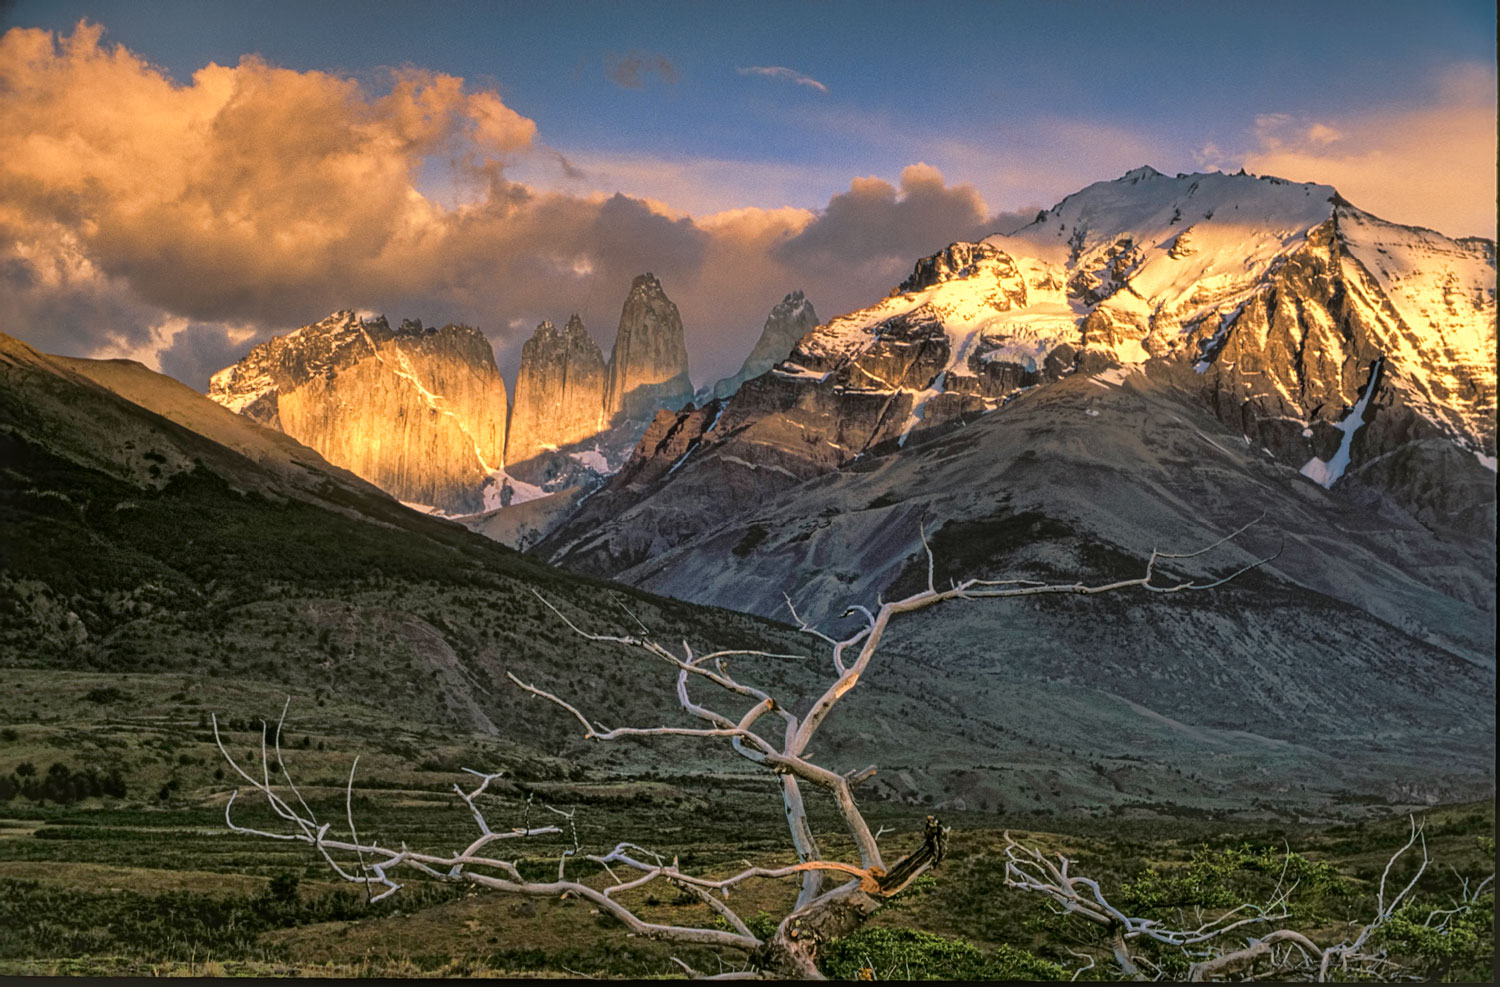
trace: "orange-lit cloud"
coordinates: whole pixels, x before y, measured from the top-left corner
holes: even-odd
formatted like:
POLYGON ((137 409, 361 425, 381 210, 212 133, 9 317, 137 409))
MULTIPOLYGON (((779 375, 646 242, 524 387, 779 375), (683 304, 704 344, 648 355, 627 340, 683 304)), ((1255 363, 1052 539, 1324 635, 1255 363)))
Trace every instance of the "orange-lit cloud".
MULTIPOLYGON (((7 154, 0 156, 0 305, 14 320, 4 327, 54 351, 136 356, 196 384, 255 340, 348 307, 482 326, 496 341, 503 366, 535 323, 578 311, 607 349, 631 278, 647 268, 658 274, 684 313, 696 377, 705 380, 734 371, 769 308, 791 289, 802 288, 829 314, 864 303, 887 288, 917 256, 958 236, 988 233, 984 202, 967 186, 948 188, 935 168, 908 167, 897 189, 878 179, 859 179, 820 214, 802 209, 741 209, 694 219, 672 193, 692 198, 701 174, 664 172, 666 200, 617 194, 544 192, 507 178, 505 169, 517 155, 555 153, 536 141, 536 126, 489 90, 471 90, 461 78, 409 67, 393 71, 380 93, 333 74, 285 70, 248 55, 235 66, 207 65, 183 85, 121 46, 106 44, 99 26, 80 24, 69 37, 17 28, 0 37, 0 130, 8 135, 7 154), (445 204, 418 190, 433 164, 453 176, 454 199, 445 204)), ((732 174, 736 164, 722 161, 713 176, 732 174)))
POLYGON ((46 31, 15 29, 0 37, 0 129, 12 137, 0 162, 0 222, 9 241, 44 254, 61 229, 102 276, 125 280, 140 301, 195 318, 285 318, 324 303, 330 281, 343 280, 357 286, 402 277, 400 255, 430 247, 444 217, 412 189, 413 174, 425 157, 462 148, 477 168, 531 142, 536 125, 508 108, 491 92, 466 93, 461 79, 412 69, 398 71, 388 94, 372 99, 352 81, 317 72, 292 72, 247 56, 236 68, 208 65, 181 87, 122 47, 102 46, 98 26, 84 25, 56 43, 46 31))
POLYGON ((1250 172, 1334 185, 1352 203, 1389 221, 1431 227, 1451 236, 1496 236, 1496 77, 1492 66, 1469 66, 1452 69, 1422 104, 1344 118, 1311 120, 1270 113, 1256 119, 1254 149, 1243 158, 1250 172))

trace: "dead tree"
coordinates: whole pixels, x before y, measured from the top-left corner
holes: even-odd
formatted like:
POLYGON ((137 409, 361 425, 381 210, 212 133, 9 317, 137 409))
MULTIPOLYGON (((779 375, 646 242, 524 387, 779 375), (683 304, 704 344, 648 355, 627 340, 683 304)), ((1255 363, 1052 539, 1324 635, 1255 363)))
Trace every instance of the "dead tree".
MULTIPOLYGON (((1292 916, 1287 906, 1292 887, 1285 884, 1285 871, 1265 905, 1246 903, 1221 911, 1215 918, 1190 928, 1174 928, 1154 920, 1129 915, 1108 901, 1097 880, 1071 873, 1072 860, 1060 853, 1049 856, 1006 835, 1006 886, 1048 898, 1060 913, 1078 917, 1101 928, 1120 974, 1135 979, 1159 979, 1163 972, 1138 951, 1139 943, 1147 941, 1178 949, 1189 962, 1187 980, 1195 982, 1219 980, 1291 980, 1325 982, 1332 980, 1394 980, 1402 971, 1379 941, 1378 933, 1410 900, 1430 862, 1423 827, 1413 816, 1409 840, 1388 859, 1379 883, 1374 916, 1338 942, 1320 947, 1309 934, 1279 925, 1292 916), (1399 890, 1386 884, 1397 862, 1416 847, 1422 858, 1413 875, 1399 890)), ((1437 933, 1493 892, 1493 874, 1474 885, 1465 880, 1452 908, 1429 908, 1424 927, 1437 933)))
POLYGON ((1151 552, 1140 577, 1097 585, 969 578, 939 589, 935 581, 935 560, 923 529, 919 531, 927 563, 927 588, 899 600, 852 607, 843 616, 861 618, 861 629, 839 640, 816 630, 787 603, 800 628, 831 648, 832 681, 801 713, 730 673, 729 658, 800 658, 745 649, 698 654, 684 641, 680 653, 655 642, 642 624, 640 635, 596 634, 579 627, 548 601, 541 600, 581 638, 633 648, 676 669, 676 702, 699 726, 605 727, 563 698, 507 673, 514 685, 572 715, 590 740, 606 742, 628 737, 684 736, 725 742, 733 752, 777 776, 796 864, 772 868, 750 866, 724 878, 689 874, 631 843, 620 843, 604 854, 587 854, 576 846, 559 857, 556 881, 525 880, 513 858, 494 855, 500 844, 560 831, 556 826, 493 831, 476 801, 496 775, 471 772, 480 780, 472 792, 453 786, 474 817, 479 834, 465 850, 445 856, 360 842, 348 811, 349 840, 331 839, 329 823, 318 823, 281 763, 279 722, 274 735, 263 734, 260 771, 252 775, 219 746, 233 767, 289 826, 283 834, 244 828, 232 822, 232 796, 225 817, 234 831, 312 844, 341 878, 392 894, 401 886, 390 875, 401 869, 521 895, 554 897, 568 893, 589 901, 642 937, 741 950, 750 957, 747 969, 718 977, 823 978, 817 965, 821 945, 855 931, 868 917, 942 859, 948 830, 928 816, 922 845, 889 866, 854 798, 855 787, 875 773, 873 767, 844 775, 815 763, 806 753, 829 714, 869 670, 893 618, 952 601, 1056 595, 1094 595, 1135 589, 1161 595, 1212 589, 1276 557, 1261 558, 1223 577, 1202 581, 1162 576, 1158 564, 1201 556, 1231 541, 1256 522, 1190 554, 1151 552), (696 896, 713 911, 723 927, 674 926, 645 921, 618 900, 620 893, 662 880, 696 896), (768 937, 757 936, 728 903, 729 892, 746 881, 790 878, 801 882, 795 905, 768 937), (821 851, 807 817, 803 785, 828 792, 857 851, 858 863, 829 858, 821 851), (598 864, 610 880, 601 887, 568 877, 567 867, 581 859, 598 864), (271 783, 273 755, 289 795, 283 797, 271 783), (710 687, 715 700, 695 696, 694 687, 710 687))

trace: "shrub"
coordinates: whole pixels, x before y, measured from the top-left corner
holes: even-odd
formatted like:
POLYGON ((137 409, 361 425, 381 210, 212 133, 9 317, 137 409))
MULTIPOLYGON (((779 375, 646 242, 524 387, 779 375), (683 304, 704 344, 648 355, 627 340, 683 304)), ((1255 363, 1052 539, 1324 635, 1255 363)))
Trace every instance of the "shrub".
POLYGON ((825 975, 837 979, 886 979, 1035 981, 1068 979, 1069 973, 1060 965, 1037 957, 1022 949, 1003 944, 988 954, 968 940, 941 936, 917 930, 866 927, 847 937, 829 943, 823 952, 822 965, 825 975))

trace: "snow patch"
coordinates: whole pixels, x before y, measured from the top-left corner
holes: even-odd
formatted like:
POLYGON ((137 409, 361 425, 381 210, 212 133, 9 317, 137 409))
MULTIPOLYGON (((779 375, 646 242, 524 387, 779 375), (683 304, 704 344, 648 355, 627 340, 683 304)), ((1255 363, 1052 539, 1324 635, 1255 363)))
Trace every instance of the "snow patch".
POLYGON ((783 378, 810 380, 816 382, 826 381, 830 372, 818 373, 795 363, 785 362, 772 369, 772 373, 783 378))
POLYGON ((783 467, 771 464, 758 464, 749 462, 739 457, 721 454, 718 458, 722 461, 737 464, 753 470, 767 470, 783 474, 793 479, 797 479, 796 475, 783 467))
POLYGON ((1376 361, 1364 391, 1352 409, 1335 427, 1343 433, 1339 448, 1328 462, 1315 456, 1302 466, 1299 472, 1326 489, 1330 488, 1345 472, 1349 466, 1353 437, 1364 422, 1364 414, 1379 378, 1384 358, 1376 361))
POLYGON ((933 398, 940 394, 944 393, 947 371, 943 371, 936 376, 928 388, 914 395, 912 409, 898 440, 898 446, 903 448, 910 434, 917 424, 923 420, 927 403, 933 398))
POLYGON ((459 515, 451 515, 439 508, 433 505, 404 501, 398 501, 403 506, 407 508, 423 514, 443 518, 449 518, 456 517, 459 515))
POLYGON ((1135 367, 1126 366, 1111 368, 1092 375, 1090 379, 1097 383, 1122 386, 1125 380, 1134 373, 1135 367))
POLYGON ((610 469, 608 461, 597 446, 591 449, 579 452, 570 452, 569 457, 581 465, 598 473, 605 474, 609 473, 610 469))
POLYGON ((502 469, 492 471, 485 481, 482 492, 484 513, 548 496, 549 492, 539 486, 521 481, 511 476, 502 469))

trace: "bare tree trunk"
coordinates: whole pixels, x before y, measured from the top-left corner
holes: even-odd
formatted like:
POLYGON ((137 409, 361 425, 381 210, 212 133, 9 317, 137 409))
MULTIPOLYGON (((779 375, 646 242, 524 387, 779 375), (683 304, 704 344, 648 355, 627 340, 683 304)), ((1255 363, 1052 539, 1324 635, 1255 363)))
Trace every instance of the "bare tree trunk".
MULTIPOLYGON (((792 839, 800 862, 818 861, 822 857, 808 821, 797 776, 783 773, 780 777, 784 806, 792 839)), ((803 875, 801 888, 794 908, 800 909, 811 903, 820 893, 822 886, 822 870, 808 870, 803 875)))
POLYGON ((882 899, 864 890, 859 881, 851 881, 823 895, 808 906, 797 909, 787 916, 770 939, 752 955, 751 963, 765 975, 781 979, 826 979, 818 968, 817 961, 820 950, 824 944, 851 934, 882 906, 882 899))

